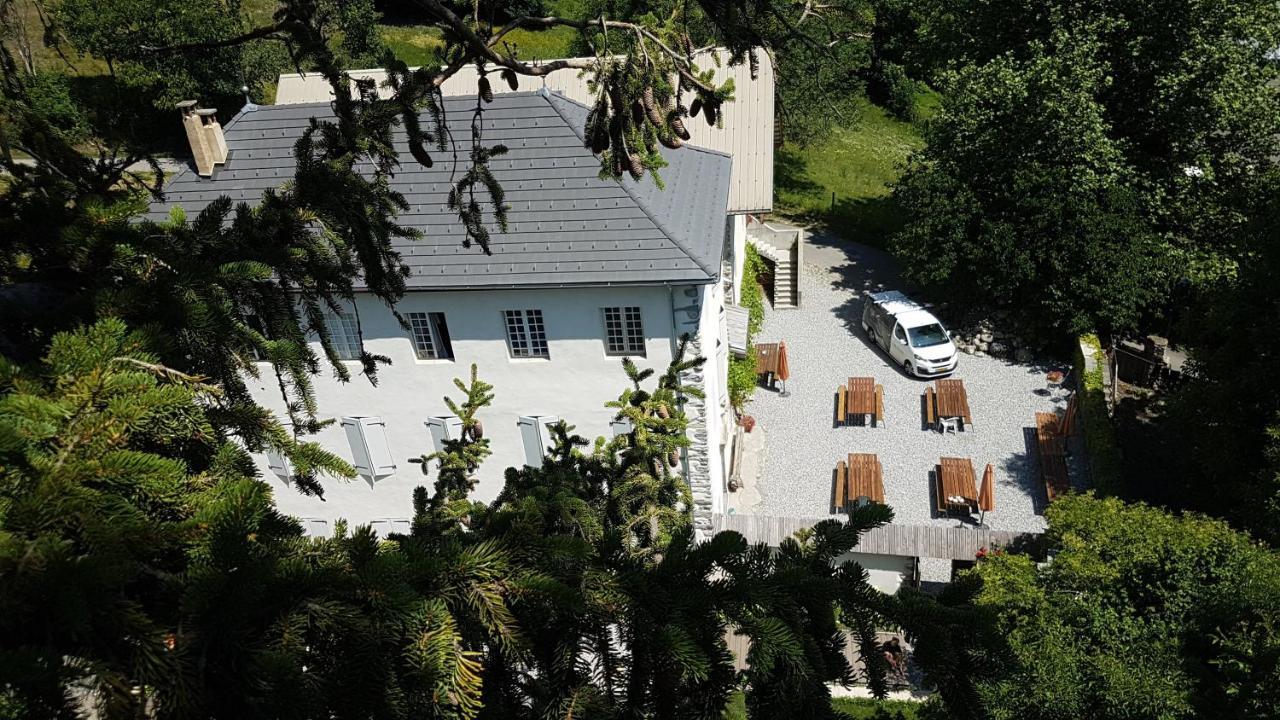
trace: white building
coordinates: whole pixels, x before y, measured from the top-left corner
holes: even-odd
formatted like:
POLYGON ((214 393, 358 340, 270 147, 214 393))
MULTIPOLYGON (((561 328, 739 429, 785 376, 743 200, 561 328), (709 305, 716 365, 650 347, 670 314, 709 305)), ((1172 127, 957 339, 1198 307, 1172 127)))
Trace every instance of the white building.
MULTIPOLYGON (((707 398, 688 403, 691 445, 681 466, 694 491, 696 523, 710 530, 712 514, 722 511, 733 434, 726 385, 729 346, 724 312, 740 280, 748 209, 730 204, 733 161, 726 153, 692 147, 664 152, 663 190, 648 179, 601 180, 598 160, 581 142, 586 106, 545 90, 502 94, 484 109, 484 143, 504 143, 511 152, 490 162, 510 205, 508 232, 492 234, 492 255, 464 246, 457 217, 444 205, 452 171, 451 153, 441 154, 430 170, 408 160, 393 181, 412 207, 398 221, 423 231, 424 239, 396 246, 412 271, 407 295, 396 307, 414 327, 406 333, 388 309, 369 295, 356 300, 365 348, 393 361, 380 369, 376 387, 358 375, 348 384, 317 378, 316 393, 321 415, 341 420, 316 437, 325 447, 359 466, 362 477, 348 483, 328 482, 324 501, 296 493, 281 479, 277 499, 281 510, 307 520, 310 532, 325 533, 339 517, 385 530, 407 528, 412 488, 425 482, 418 466, 407 461, 435 450, 428 425, 447 413, 443 396, 461 397, 452 380, 467 377, 471 363, 494 388, 495 402, 481 416, 494 454, 478 472, 477 500, 496 497, 506 467, 540 462, 537 418, 562 418, 587 437, 608 434, 613 413, 604 406, 626 387, 621 357, 661 370, 668 364, 681 334, 693 337, 692 351, 709 360, 691 380, 702 386, 707 398)), ((331 116, 328 102, 246 108, 225 126, 225 159, 207 175, 180 171, 166 188, 166 202, 152 207, 151 217, 161 218, 176 204, 192 216, 217 196, 252 203, 293 176, 292 146, 311 118, 331 116)), ((331 315, 327 326, 341 354, 356 356, 353 314, 331 315)), ((281 395, 268 374, 250 382, 257 401, 283 415, 281 395)), ((475 98, 446 98, 446 113, 468 124, 475 98)), ((268 478, 288 471, 264 456, 258 464, 268 478)), ((200 156, 200 132, 193 133, 193 147, 200 156)), ((468 141, 460 141, 459 157, 466 158, 468 141)), ((772 125, 772 87, 770 83, 768 123, 772 125)), ((759 194, 739 193, 750 204, 759 194)))

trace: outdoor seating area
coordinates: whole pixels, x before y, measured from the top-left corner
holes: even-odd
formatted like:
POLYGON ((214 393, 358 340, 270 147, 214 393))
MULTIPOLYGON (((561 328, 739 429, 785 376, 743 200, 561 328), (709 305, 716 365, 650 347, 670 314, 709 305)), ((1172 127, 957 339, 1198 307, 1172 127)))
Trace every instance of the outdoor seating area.
MULTIPOLYGON (((858 502, 882 502, 894 510, 894 525, 978 528, 1004 532, 1041 532, 1045 529, 1044 508, 1078 478, 1079 438, 1064 435, 1062 423, 1054 426, 1058 452, 1043 464, 1036 435, 1027 429, 1038 412, 1061 418, 1071 395, 1069 387, 1047 392, 1046 373, 1068 369, 1064 363, 1047 361, 1019 363, 1011 359, 963 355, 955 372, 935 378, 919 378, 892 364, 887 352, 869 339, 861 324, 864 292, 894 287, 897 281, 877 264, 885 262, 873 248, 825 247, 814 234, 802 279, 805 305, 777 312, 766 309, 763 337, 785 338, 791 362, 804 357, 803 367, 786 367, 788 395, 757 390, 747 408, 761 436, 757 476, 750 502, 735 507, 737 513, 777 517, 816 517, 846 512, 858 502)), ((761 373, 781 379, 783 343, 756 345, 761 373)))
MULTIPOLYGON (((934 508, 938 515, 948 515, 960 511, 969 513, 994 510, 993 465, 986 465, 981 503, 972 458, 943 457, 932 471, 934 508)), ((834 473, 832 512, 847 512, 850 505, 862 501, 884 503, 883 467, 875 453, 849 453, 846 459, 837 463, 834 473)), ((925 429, 946 433, 972 429, 972 416, 963 379, 944 378, 927 387, 923 399, 925 411, 925 429)), ((871 377, 850 377, 836 389, 836 427, 847 426, 882 425, 884 417, 884 388, 871 377)), ((1050 488, 1050 500, 1062 489, 1055 486, 1050 488)), ((1057 416, 1050 413, 1037 413, 1050 418, 1056 423, 1057 416)), ((1060 456, 1065 478, 1065 451, 1060 456)))

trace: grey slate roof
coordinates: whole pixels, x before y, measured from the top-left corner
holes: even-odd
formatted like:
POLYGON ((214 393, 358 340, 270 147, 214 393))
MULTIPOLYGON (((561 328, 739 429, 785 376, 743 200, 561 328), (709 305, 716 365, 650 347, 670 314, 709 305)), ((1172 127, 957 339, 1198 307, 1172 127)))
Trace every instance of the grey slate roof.
MULTIPOLYGON (((489 164, 505 191, 509 217, 508 233, 493 232, 490 257, 477 247, 463 248, 461 224, 446 205, 454 154, 433 152, 436 164, 427 170, 411 158, 402 132, 395 143, 403 164, 393 179, 393 187, 405 196, 411 207, 399 216, 399 223, 423 231, 423 239, 395 243, 412 274, 407 283, 411 289, 454 289, 712 282, 718 277, 725 239, 731 158, 723 153, 692 147, 662 151, 669 166, 659 171, 666 187, 660 191, 647 176, 638 183, 627 177, 620 182, 599 178, 599 161, 581 141, 588 108, 554 93, 500 93, 484 112, 484 144, 505 144, 510 152, 489 164)), ((329 103, 261 107, 241 112, 224 127, 230 158, 207 179, 188 169, 178 172, 166 187, 165 202, 152 204, 147 217, 164 219, 170 206, 181 206, 191 218, 219 195, 254 204, 265 190, 291 180, 294 171, 293 144, 311 119, 332 117, 329 103)), ((457 140, 459 164, 465 164, 470 144, 468 129, 475 98, 446 97, 445 109, 457 140)))

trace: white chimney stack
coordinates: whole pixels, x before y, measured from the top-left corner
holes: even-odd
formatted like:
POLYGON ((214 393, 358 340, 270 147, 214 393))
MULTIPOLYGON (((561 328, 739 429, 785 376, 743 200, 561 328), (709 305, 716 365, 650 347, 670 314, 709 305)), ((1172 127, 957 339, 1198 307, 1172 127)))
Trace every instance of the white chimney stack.
POLYGON ((215 165, 226 163, 228 150, 222 128, 216 118, 216 111, 212 109, 200 109, 196 100, 187 100, 177 104, 177 108, 182 112, 183 123, 197 169, 198 174, 204 177, 211 177, 215 165))

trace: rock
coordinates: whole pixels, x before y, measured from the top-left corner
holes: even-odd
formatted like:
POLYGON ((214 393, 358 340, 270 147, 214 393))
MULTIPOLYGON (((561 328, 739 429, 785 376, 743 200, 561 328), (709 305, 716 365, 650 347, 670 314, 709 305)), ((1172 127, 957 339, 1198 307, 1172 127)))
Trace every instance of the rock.
POLYGON ((996 356, 1001 356, 1007 354, 1010 350, 1009 346, 1001 342, 991 342, 987 348, 991 355, 996 356))
POLYGON ((1015 351, 1014 358, 1018 363, 1027 364, 1031 363, 1034 358, 1032 351, 1026 348, 1020 348, 1015 351))
POLYGON ((978 340, 982 343, 990 343, 994 338, 994 334, 990 331, 981 333, 978 337, 978 340))
POLYGON ((971 354, 976 357, 985 357, 986 353, 980 350, 972 352, 974 353, 971 354))

